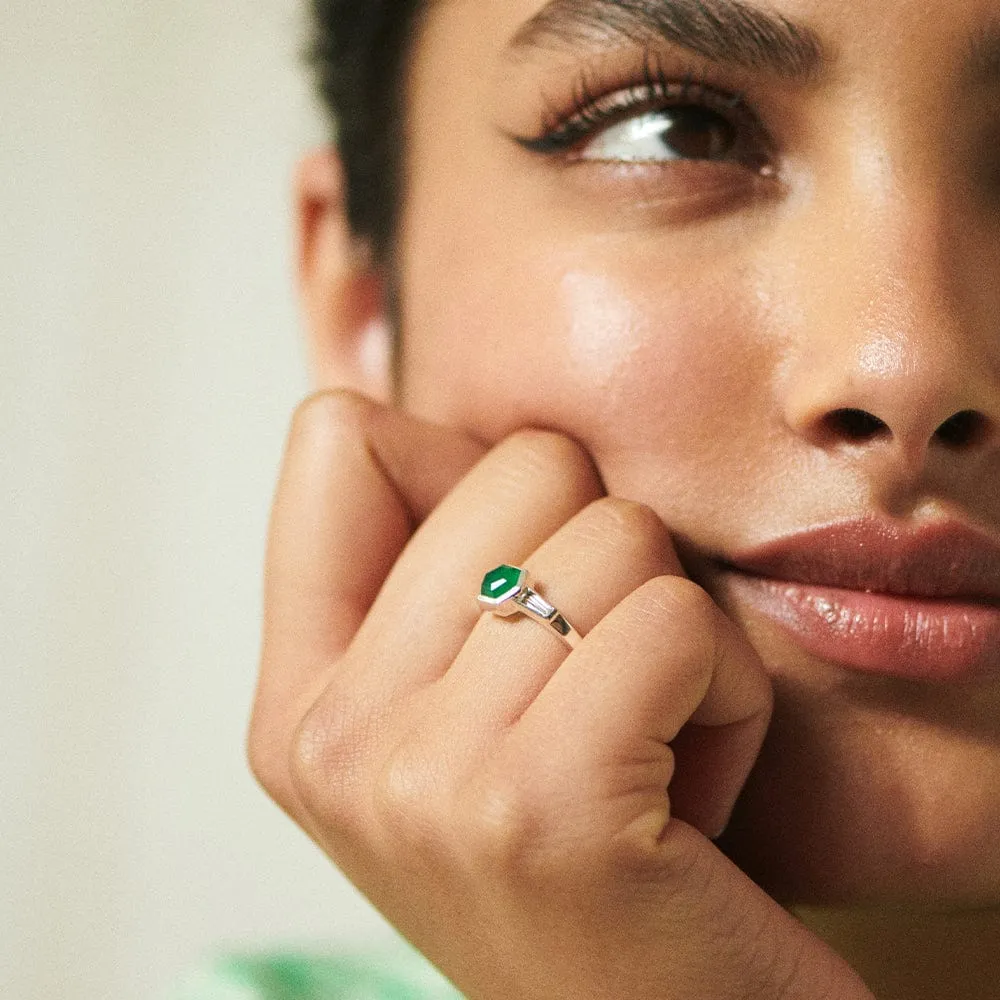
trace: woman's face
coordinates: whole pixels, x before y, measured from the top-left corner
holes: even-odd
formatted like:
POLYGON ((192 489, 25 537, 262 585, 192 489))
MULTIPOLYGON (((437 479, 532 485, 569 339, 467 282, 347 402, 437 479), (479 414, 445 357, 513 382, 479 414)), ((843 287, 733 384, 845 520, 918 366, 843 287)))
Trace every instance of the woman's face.
POLYGON ((996 0, 882 0, 773 0, 766 7, 720 0, 436 0, 421 31, 411 67, 409 173, 400 247, 403 399, 411 411, 496 441, 520 426, 555 427, 582 442, 594 456, 610 493, 649 504, 671 530, 686 569, 745 629, 774 679, 778 704, 767 743, 723 846, 755 878, 785 900, 934 900, 969 905, 1000 901, 1000 670, 975 680, 917 680, 849 669, 806 648, 732 589, 716 560, 759 543, 832 522, 871 517, 905 527, 950 518, 1000 537, 1000 51, 996 0), (572 129, 531 151, 515 139, 539 139, 569 120, 572 129), (881 422, 843 419, 844 409, 864 411, 881 422), (739 46, 728 36, 741 28, 754 33, 739 46), (724 106, 739 91, 743 105, 724 106))

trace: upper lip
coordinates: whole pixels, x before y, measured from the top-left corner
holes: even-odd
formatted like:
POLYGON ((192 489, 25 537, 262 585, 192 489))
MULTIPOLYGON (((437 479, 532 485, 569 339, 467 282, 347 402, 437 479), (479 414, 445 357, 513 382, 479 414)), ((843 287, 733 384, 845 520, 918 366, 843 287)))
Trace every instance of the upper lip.
POLYGON ((784 581, 818 584, 861 591, 932 598, 966 598, 981 602, 1000 603, 1000 544, 988 536, 950 519, 910 527, 875 517, 826 525, 783 537, 725 558, 724 565, 748 573, 784 581))

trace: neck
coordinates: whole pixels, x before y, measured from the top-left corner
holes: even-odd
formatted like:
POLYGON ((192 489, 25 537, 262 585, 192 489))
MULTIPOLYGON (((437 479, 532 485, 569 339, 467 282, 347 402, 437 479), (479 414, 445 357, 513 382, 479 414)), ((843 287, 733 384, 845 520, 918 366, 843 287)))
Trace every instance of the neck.
POLYGON ((1000 1000, 1000 973, 996 958, 1000 950, 1000 908, 944 912, 915 908, 848 910, 795 906, 790 911, 852 966, 879 1000, 1000 1000))

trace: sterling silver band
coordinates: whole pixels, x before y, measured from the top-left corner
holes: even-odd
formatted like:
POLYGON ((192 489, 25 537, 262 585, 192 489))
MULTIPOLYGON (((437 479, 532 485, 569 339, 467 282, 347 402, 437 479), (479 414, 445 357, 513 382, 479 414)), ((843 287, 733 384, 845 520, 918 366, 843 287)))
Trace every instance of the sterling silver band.
POLYGON ((526 570, 504 565, 486 575, 478 600, 482 608, 500 617, 522 614, 541 624, 557 636, 572 650, 578 645, 582 637, 558 610, 530 586, 531 582, 526 570))

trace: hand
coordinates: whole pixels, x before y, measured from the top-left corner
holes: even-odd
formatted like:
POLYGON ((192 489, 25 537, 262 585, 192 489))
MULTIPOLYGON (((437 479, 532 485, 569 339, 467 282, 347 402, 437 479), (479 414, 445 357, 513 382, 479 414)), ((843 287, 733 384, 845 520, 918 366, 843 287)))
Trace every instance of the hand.
POLYGON ((490 449, 453 430, 434 427, 347 393, 320 393, 296 412, 274 508, 267 566, 262 668, 250 736, 250 762, 263 785, 397 928, 473 1000, 667 1000, 697 998, 872 998, 854 972, 719 852, 709 838, 720 833, 761 747, 771 713, 772 689, 761 663, 737 626, 682 571, 666 528, 647 507, 606 497, 597 471, 581 446, 552 432, 522 431, 490 449), (528 567, 542 592, 586 637, 574 652, 532 621, 479 615, 475 600, 484 572, 503 562, 528 567))

